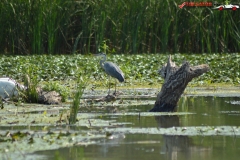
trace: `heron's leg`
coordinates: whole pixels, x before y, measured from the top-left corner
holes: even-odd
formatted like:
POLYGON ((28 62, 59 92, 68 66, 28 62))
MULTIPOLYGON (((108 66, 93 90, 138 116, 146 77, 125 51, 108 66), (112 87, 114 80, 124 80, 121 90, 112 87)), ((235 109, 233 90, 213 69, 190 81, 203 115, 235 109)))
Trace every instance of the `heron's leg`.
POLYGON ((109 86, 108 95, 110 95, 110 76, 108 74, 108 84, 109 86))
POLYGON ((114 94, 116 95, 116 84, 117 82, 115 78, 115 90, 114 94))

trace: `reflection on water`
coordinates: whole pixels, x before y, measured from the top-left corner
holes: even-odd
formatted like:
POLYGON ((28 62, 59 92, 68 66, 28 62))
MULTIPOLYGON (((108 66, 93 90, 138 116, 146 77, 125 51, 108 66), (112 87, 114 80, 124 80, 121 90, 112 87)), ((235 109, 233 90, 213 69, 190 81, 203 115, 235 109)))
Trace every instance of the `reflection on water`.
POLYGON ((157 125, 159 128, 163 128, 176 127, 180 126, 179 116, 175 115, 171 116, 155 116, 155 119, 157 123, 157 125))
MULTIPOLYGON (((213 160, 216 159, 238 159, 240 155, 240 138, 236 136, 178 136, 138 134, 115 134, 101 140, 98 144, 86 146, 77 146, 50 151, 45 151, 37 152, 34 154, 45 155, 49 160, 56 159, 68 159, 75 160, 79 159, 98 160, 105 159, 103 160, 141 159, 169 159, 174 160, 176 159, 181 160, 192 159, 196 160, 209 159, 213 160)), ((151 117, 125 116, 114 117, 119 122, 132 122, 132 125, 128 125, 128 127, 137 127, 141 128, 156 127, 159 128, 157 129, 181 126, 221 126, 225 125, 230 126, 236 126, 240 125, 239 117, 240 113, 240 106, 235 103, 231 103, 231 102, 240 100, 238 97, 219 98, 213 97, 183 97, 179 103, 178 112, 190 112, 195 114, 176 116, 161 116, 151 117)), ((149 110, 153 106, 144 106, 140 109, 139 106, 132 106, 127 109, 134 111, 136 109, 143 111, 149 110)), ((113 117, 108 116, 103 118, 110 119, 113 117)))
MULTIPOLYGON (((185 159, 190 159, 194 158, 190 155, 198 153, 200 150, 205 152, 204 153, 200 155, 209 155, 205 153, 207 153, 211 151, 211 147, 198 147, 196 148, 194 144, 191 142, 191 138, 187 136, 180 136, 174 135, 176 136, 163 135, 163 143, 161 146, 161 154, 165 154, 167 158, 172 160, 176 159, 179 159, 179 155, 180 155, 185 159)), ((162 128, 176 127, 180 126, 179 117, 180 116, 175 115, 173 116, 156 116, 155 119, 158 125, 159 129, 162 128)), ((200 156, 203 158, 209 158, 205 156, 204 156, 200 156)))

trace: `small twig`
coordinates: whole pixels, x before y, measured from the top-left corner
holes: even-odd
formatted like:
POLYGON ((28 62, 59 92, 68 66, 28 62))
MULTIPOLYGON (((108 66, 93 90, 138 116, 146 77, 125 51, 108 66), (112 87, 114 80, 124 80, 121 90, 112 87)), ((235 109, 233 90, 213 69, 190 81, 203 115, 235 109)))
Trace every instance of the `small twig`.
POLYGON ((91 123, 89 119, 88 121, 90 126, 91 126, 91 123))
POLYGON ((236 143, 236 136, 235 131, 233 127, 231 127, 233 131, 234 135, 233 138, 233 142, 235 146, 236 143))
POLYGON ((234 138, 236 138, 236 136, 233 126, 232 129, 234 134, 234 138))

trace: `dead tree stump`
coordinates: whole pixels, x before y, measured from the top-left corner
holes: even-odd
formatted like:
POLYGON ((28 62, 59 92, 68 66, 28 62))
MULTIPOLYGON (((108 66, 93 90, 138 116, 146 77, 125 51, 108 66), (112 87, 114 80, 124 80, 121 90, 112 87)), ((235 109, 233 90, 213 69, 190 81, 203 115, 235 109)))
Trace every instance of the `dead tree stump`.
POLYGON ((157 99, 154 106, 150 111, 151 112, 172 112, 174 111, 181 96, 187 86, 187 85, 192 79, 201 75, 206 72, 210 69, 208 65, 204 64, 196 66, 190 66, 189 62, 185 61, 182 65, 181 67, 176 66, 176 64, 171 60, 171 56, 170 54, 167 64, 164 65, 159 71, 160 75, 164 78, 164 83, 162 86, 161 91, 157 94, 157 99))

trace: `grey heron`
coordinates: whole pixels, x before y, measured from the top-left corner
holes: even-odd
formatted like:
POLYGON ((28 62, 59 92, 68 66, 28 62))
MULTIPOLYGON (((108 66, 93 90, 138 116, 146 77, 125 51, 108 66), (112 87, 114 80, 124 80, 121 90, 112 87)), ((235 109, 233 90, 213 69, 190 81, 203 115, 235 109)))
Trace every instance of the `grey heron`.
MULTIPOLYGON (((119 82, 124 82, 124 74, 120 68, 114 63, 112 62, 106 61, 107 58, 105 53, 100 53, 95 55, 96 56, 100 56, 103 58, 100 61, 100 65, 108 75, 109 87, 108 96, 110 93, 110 76, 114 78, 118 79, 119 82)), ((116 79, 115 82, 115 90, 114 94, 116 94, 116 79)))

